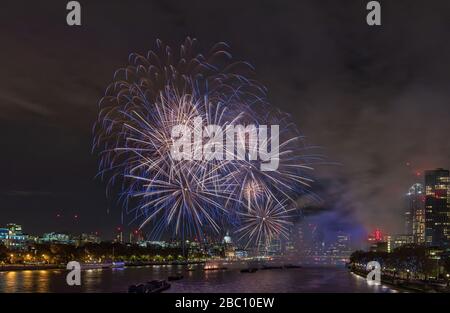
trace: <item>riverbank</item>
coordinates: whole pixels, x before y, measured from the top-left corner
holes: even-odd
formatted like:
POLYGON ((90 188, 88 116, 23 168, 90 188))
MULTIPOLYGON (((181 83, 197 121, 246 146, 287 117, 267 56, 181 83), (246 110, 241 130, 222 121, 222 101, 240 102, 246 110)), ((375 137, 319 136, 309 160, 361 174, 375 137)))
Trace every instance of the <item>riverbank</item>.
POLYGON ((174 262, 125 262, 125 266, 129 267, 144 266, 163 265, 186 265, 203 264, 206 262, 204 261, 178 261, 174 262))
MULTIPOLYGON (((450 291, 449 287, 444 285, 429 281, 408 280, 397 278, 382 274, 381 277, 381 283, 382 283, 396 289, 404 290, 408 292, 436 293, 449 293, 450 291)), ((353 269, 349 271, 361 277, 366 278, 368 273, 369 272, 353 269)))
MULTIPOLYGON (((0 265, 0 272, 15 271, 43 270, 58 269, 66 269, 66 264, 8 264, 4 265, 0 265)), ((129 267, 150 266, 173 265, 189 265, 202 264, 206 261, 187 261, 185 262, 125 262, 124 266, 129 267)), ((98 268, 102 268, 102 264, 98 262, 98 268)), ((109 266, 105 266, 106 269, 109 266)), ((88 269, 87 267, 84 269, 88 269)), ((83 263, 82 268, 83 270, 83 263)))
POLYGON ((14 271, 35 270, 39 270, 58 269, 65 269, 65 265, 49 264, 36 265, 18 264, 9 264, 7 265, 0 265, 0 272, 10 271, 14 271))

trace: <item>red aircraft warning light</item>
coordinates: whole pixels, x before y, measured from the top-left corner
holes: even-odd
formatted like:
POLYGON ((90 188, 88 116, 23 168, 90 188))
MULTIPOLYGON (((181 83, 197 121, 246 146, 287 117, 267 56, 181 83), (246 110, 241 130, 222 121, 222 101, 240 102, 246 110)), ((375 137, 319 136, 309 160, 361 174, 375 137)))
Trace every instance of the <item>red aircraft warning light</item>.
POLYGON ((383 235, 380 229, 376 228, 373 233, 370 234, 368 240, 373 242, 374 240, 375 242, 382 241, 383 239, 383 235))
POLYGON ((382 239, 382 233, 380 229, 376 229, 374 232, 374 237, 376 241, 381 241, 382 239))

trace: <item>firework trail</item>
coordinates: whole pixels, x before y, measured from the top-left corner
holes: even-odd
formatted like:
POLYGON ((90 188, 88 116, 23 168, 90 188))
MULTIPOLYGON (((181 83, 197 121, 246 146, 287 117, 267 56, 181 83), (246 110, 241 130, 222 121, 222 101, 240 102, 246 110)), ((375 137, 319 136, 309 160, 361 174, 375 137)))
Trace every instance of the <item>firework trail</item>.
POLYGON ((247 247, 251 244, 257 247, 263 247, 267 248, 270 243, 273 239, 281 237, 288 238, 289 232, 289 227, 291 224, 291 215, 296 209, 286 209, 285 202, 274 201, 271 197, 262 201, 257 202, 245 212, 240 212, 242 222, 240 227, 237 231, 240 237, 239 239, 247 238, 247 247))
MULTIPOLYGON (((119 199, 123 201, 126 213, 132 214, 141 227, 152 225, 151 236, 158 237, 171 228, 174 235, 203 237, 207 231, 219 233, 223 225, 245 227, 242 238, 265 240, 285 232, 286 202, 294 203, 298 196, 309 192, 310 180, 306 174, 314 157, 305 153, 304 139, 286 114, 271 109, 267 102, 265 88, 256 81, 251 79, 252 67, 244 62, 233 62, 226 44, 218 43, 205 55, 195 52, 195 39, 187 38, 177 55, 159 40, 155 51, 149 51, 146 55, 130 54, 129 65, 116 71, 112 83, 107 87, 104 97, 100 100, 98 119, 94 127, 94 148, 100 155, 99 176, 107 180, 107 190, 112 191, 114 186, 120 187, 119 199), (267 172, 261 171, 261 161, 245 159, 241 160, 206 160, 200 157, 189 160, 175 160, 170 152, 173 143, 172 130, 175 125, 183 125, 190 129, 202 128, 210 123, 225 128, 236 124, 281 125, 279 149, 279 168, 275 171, 267 172), (271 224, 264 223, 264 231, 256 230, 260 225, 249 222, 265 212, 270 218, 271 224), (201 124, 195 123, 200 116, 201 124)), ((225 155, 234 154, 234 146, 231 152, 225 147, 225 155)), ((244 139, 247 148, 255 143, 244 139)), ((270 136, 265 144, 272 147, 270 136)), ((203 145, 208 145, 208 140, 203 139, 203 145)))
MULTIPOLYGON (((230 171, 228 176, 230 180, 239 184, 238 199, 247 201, 251 200, 255 202, 262 198, 286 199, 294 203, 299 195, 309 191, 311 180, 308 176, 308 172, 312 170, 311 164, 317 156, 311 155, 306 155, 305 152, 308 148, 304 142, 304 138, 299 134, 295 125, 290 120, 288 115, 280 112, 269 112, 259 118, 261 123, 282 125, 279 136, 279 165, 276 171, 265 171, 261 170, 261 159, 248 161, 249 160, 241 160, 229 164, 230 171)), ((272 146, 270 135, 264 145, 272 146)), ((249 142, 248 145, 256 144, 249 142)))

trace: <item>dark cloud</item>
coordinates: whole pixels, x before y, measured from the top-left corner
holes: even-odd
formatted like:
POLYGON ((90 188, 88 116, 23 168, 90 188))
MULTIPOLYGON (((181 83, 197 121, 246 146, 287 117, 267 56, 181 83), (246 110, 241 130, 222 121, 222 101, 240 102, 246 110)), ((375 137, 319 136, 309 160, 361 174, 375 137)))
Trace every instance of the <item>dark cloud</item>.
POLYGON ((32 197, 36 196, 43 197, 49 197, 58 196, 58 194, 53 193, 55 192, 47 191, 25 190, 10 190, 12 191, 7 191, 0 193, 4 196, 21 197, 32 197))

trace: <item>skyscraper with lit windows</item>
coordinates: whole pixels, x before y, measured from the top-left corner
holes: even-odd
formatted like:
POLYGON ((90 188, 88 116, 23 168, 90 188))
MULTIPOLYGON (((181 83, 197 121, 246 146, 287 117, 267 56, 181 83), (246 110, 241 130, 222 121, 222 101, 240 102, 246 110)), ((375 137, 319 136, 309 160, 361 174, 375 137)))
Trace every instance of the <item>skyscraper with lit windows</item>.
POLYGON ((425 195, 424 192, 424 188, 422 184, 416 183, 410 187, 406 196, 406 206, 404 214, 405 220, 405 235, 413 235, 413 242, 417 244, 425 244, 425 214, 424 199, 425 195))
POLYGON ((450 243, 450 175, 449 170, 439 168, 435 170, 430 170, 425 172, 425 238, 427 246, 448 246, 450 243))

